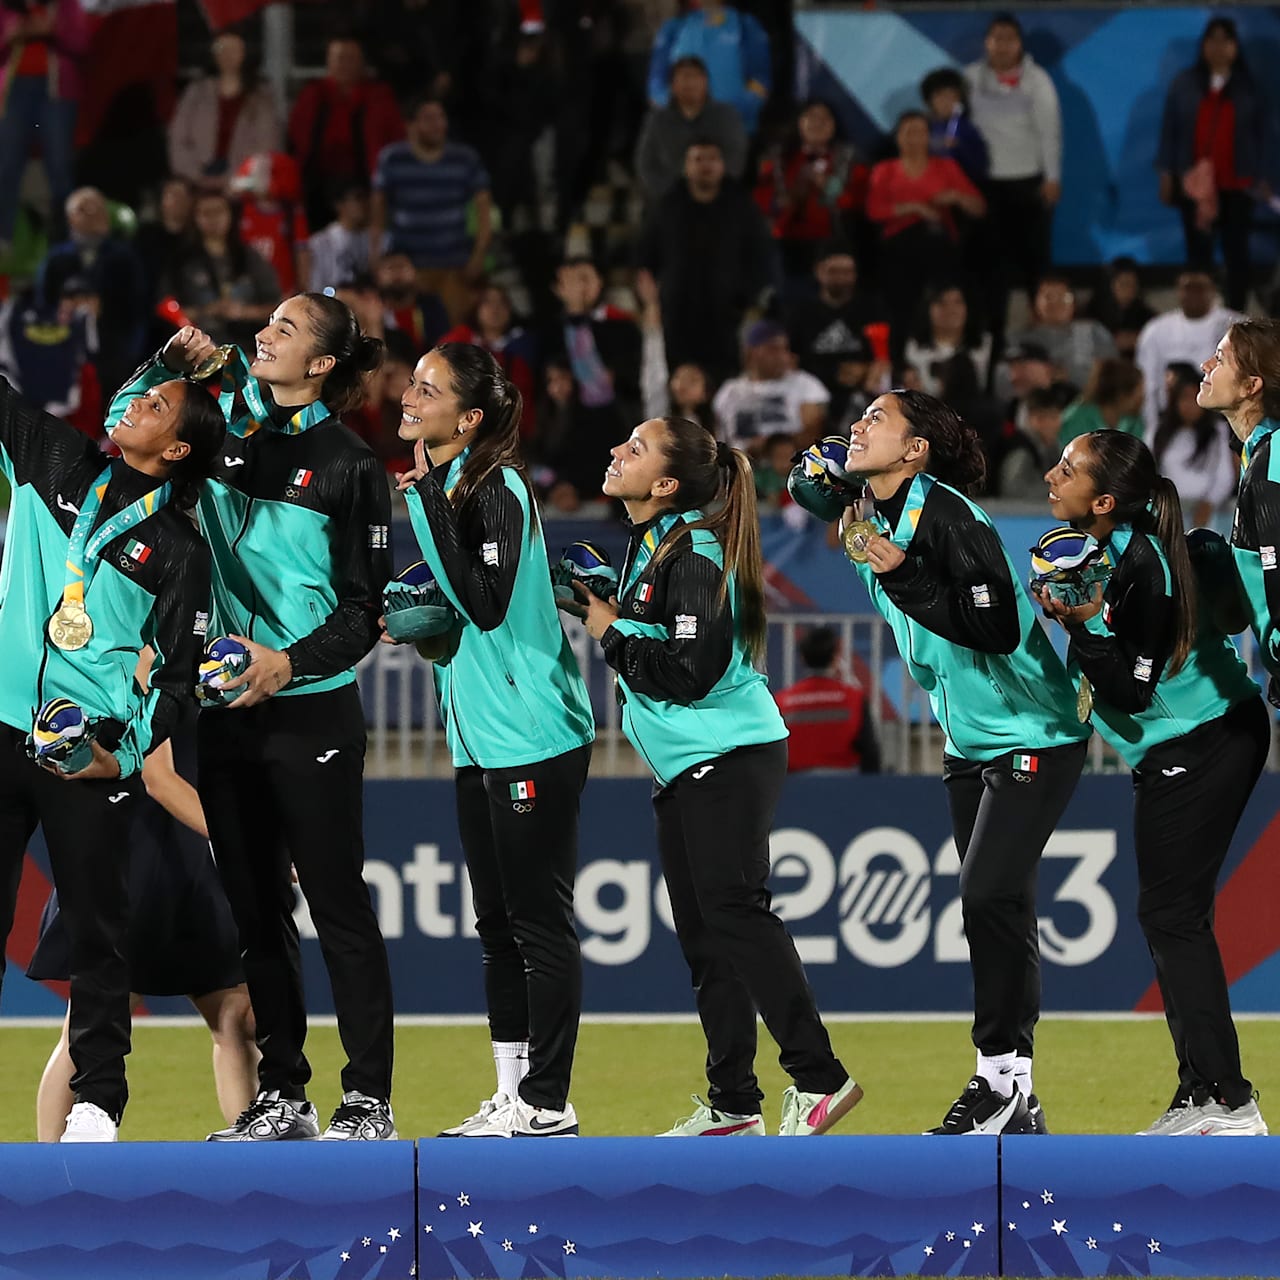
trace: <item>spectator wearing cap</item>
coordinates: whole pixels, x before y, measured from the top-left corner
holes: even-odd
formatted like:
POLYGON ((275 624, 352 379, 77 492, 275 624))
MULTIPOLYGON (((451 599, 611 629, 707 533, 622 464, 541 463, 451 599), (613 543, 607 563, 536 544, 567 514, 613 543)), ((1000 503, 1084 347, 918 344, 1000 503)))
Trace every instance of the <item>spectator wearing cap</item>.
POLYGON ((880 773, 881 759, 865 688, 836 673, 839 639, 834 629, 821 625, 806 632, 798 644, 799 657, 810 674, 775 694, 775 699, 788 728, 788 771, 796 772, 814 769, 854 770, 869 774, 880 773))
POLYGON ((755 191, 756 202, 767 217, 781 253, 783 271, 788 280, 808 280, 814 264, 815 253, 823 242, 846 237, 865 206, 869 169, 853 145, 839 137, 836 118, 828 103, 814 100, 800 106, 792 139, 764 154, 755 191))
POLYGON ((1175 206, 1182 218, 1188 262, 1203 268, 1212 266, 1214 233, 1221 239, 1226 278, 1225 296, 1228 307, 1244 310, 1251 282, 1250 236, 1253 202, 1251 187, 1265 176, 1264 151, 1268 115, 1264 98, 1241 52, 1236 25, 1229 17, 1214 15, 1207 24, 1201 38, 1197 62, 1174 77, 1166 96, 1156 160, 1162 201, 1175 206))
POLYGON ((725 180, 724 161, 718 144, 700 141, 690 146, 685 157, 684 180, 673 186, 652 210, 638 244, 638 265, 657 282, 668 369, 687 363, 699 364, 714 382, 738 368, 737 335, 747 309, 759 303, 766 289, 776 283, 776 266, 772 242, 762 217, 745 189, 725 180))
POLYGON ((869 327, 884 324, 884 309, 878 298, 859 287, 857 262, 849 246, 839 241, 830 241, 818 250, 813 272, 818 288, 817 297, 797 299, 787 306, 785 321, 788 336, 801 368, 817 377, 830 395, 829 419, 833 424, 847 422, 852 414, 864 410, 865 387, 876 356, 868 335, 869 327))
POLYGON ((374 176, 370 232, 370 261, 375 263, 384 250, 407 254, 418 272, 418 289, 439 295, 453 323, 462 321, 473 303, 474 284, 481 278, 492 237, 490 182, 481 158, 473 148, 449 139, 449 122, 443 103, 427 97, 413 106, 408 116, 406 140, 390 144, 379 154, 374 176), (474 209, 474 230, 469 223, 474 209))
POLYGON ((1096 320, 1075 317, 1075 293, 1067 278, 1055 272, 1042 276, 1034 297, 1032 323, 1019 334, 1020 340, 1045 348, 1051 359, 1063 372, 1067 380, 1082 387, 1088 380, 1098 360, 1116 355, 1114 340, 1104 326, 1096 320))
POLYGON ((1003 416, 1007 422, 1018 428, 1025 425, 1025 402, 1031 391, 1039 389, 1053 389, 1061 396, 1063 407, 1075 400, 1078 394, 1078 388, 1065 381, 1044 347, 1033 343, 1017 343, 1005 349, 1003 386, 1009 393, 1003 416))
POLYGON ((1121 255, 1109 263, 1084 312, 1086 317, 1099 321, 1111 334, 1118 354, 1130 359, 1134 358, 1138 334, 1155 313, 1143 296, 1139 266, 1133 258, 1121 255))
POLYGON ((313 225, 322 225, 330 213, 336 193, 354 182, 369 182, 382 149, 404 136, 404 123, 390 86, 368 76, 363 51, 358 41, 347 35, 334 35, 326 47, 326 75, 303 86, 293 106, 288 125, 289 148, 302 168, 304 195, 308 216, 313 225))
POLYGON ((1203 267, 1188 265, 1178 276, 1176 289, 1177 307, 1148 321, 1139 335, 1134 359, 1145 377, 1144 420, 1148 436, 1154 435, 1167 400, 1165 372, 1170 364, 1185 362, 1198 367, 1213 352, 1231 324, 1245 317, 1222 305, 1213 276, 1203 267))
POLYGON ((334 204, 335 219, 308 239, 302 256, 307 290, 316 292, 346 284, 369 273, 369 193, 366 185, 353 184, 341 192, 334 204))
POLYGON ((971 118, 968 103, 968 87, 962 74, 954 68, 942 67, 931 72, 921 81, 920 94, 929 116, 929 147, 931 155, 953 159, 975 185, 980 187, 986 182, 989 172, 989 158, 985 140, 971 118))
POLYGON ((990 170, 985 190, 989 207, 987 230, 988 261, 986 310, 998 340, 1003 337, 1010 288, 1022 285, 1030 295, 1049 263, 1052 211, 1061 197, 1062 128, 1059 99, 1051 78, 1025 50, 1021 25, 1011 13, 999 13, 990 20, 984 42, 985 58, 969 65, 965 72, 973 121, 988 146, 990 170))
POLYGON ((651 105, 658 108, 667 104, 671 68, 678 58, 696 56, 708 70, 712 98, 736 108, 749 135, 755 134, 761 109, 772 86, 772 67, 768 36, 757 19, 720 0, 703 0, 700 6, 664 22, 657 35, 649 64, 648 91, 651 105))
POLYGON ((941 394, 941 366, 957 357, 966 359, 972 364, 977 386, 986 388, 990 374, 993 343, 991 334, 984 331, 975 314, 971 312, 964 292, 956 283, 943 283, 926 291, 917 327, 905 344, 904 359, 919 370, 923 390, 936 397, 941 394))
POLYGON ((819 436, 825 423, 831 394, 814 375, 794 367, 794 359, 785 329, 774 321, 762 320, 749 325, 744 338, 744 368, 742 374, 723 383, 713 400, 717 438, 734 447, 756 452, 765 437, 782 432, 794 437, 799 448, 819 436))
POLYGON ((740 116, 733 107, 710 98, 707 70, 700 58, 685 55, 671 66, 669 103, 651 111, 642 129, 636 155, 636 171, 647 199, 651 204, 681 179, 687 148, 696 141, 707 140, 718 144, 724 159, 726 174, 734 180, 741 180, 746 164, 747 137, 740 116))

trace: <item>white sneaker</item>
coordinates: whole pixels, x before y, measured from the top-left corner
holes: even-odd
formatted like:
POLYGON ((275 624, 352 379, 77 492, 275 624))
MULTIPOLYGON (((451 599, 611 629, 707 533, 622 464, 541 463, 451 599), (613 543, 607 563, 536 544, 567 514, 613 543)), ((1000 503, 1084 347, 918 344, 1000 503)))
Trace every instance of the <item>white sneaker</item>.
POLYGON ((80 1102, 74 1104, 67 1118, 66 1126, 59 1142, 68 1143, 110 1143, 118 1141, 118 1125, 103 1109, 92 1103, 80 1102))
POLYGON ((507 1106, 510 1100, 503 1092, 496 1092, 493 1096, 481 1102, 477 1111, 458 1124, 440 1131, 437 1137, 454 1137, 465 1136, 469 1130, 485 1125, 494 1112, 507 1106))
POLYGON ((578 1135, 579 1129, 576 1113, 571 1103, 566 1103, 564 1110, 536 1107, 517 1097, 506 1101, 504 1105, 495 1109, 483 1124, 470 1128, 457 1136, 468 1138, 557 1137, 578 1135))
POLYGON ((1270 1132, 1256 1100, 1251 1098, 1246 1102, 1232 1109, 1219 1102, 1208 1102, 1203 1109, 1202 1123, 1196 1132, 1199 1136, 1264 1136, 1270 1132))
POLYGON ((662 1137, 745 1136, 764 1136, 766 1131, 761 1113, 741 1114, 729 1113, 712 1107, 696 1094, 691 1096, 697 1107, 693 1114, 678 1121, 668 1130, 656 1135, 662 1137))

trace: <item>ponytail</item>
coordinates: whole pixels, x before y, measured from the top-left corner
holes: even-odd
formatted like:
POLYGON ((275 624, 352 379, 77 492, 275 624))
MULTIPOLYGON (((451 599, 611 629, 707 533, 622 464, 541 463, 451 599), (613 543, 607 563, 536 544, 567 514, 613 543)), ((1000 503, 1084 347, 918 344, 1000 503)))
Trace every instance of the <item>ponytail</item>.
POLYGON ((529 485, 519 447, 519 431, 523 410, 523 397, 490 352, 478 345, 450 341, 432 349, 448 365, 451 388, 463 412, 478 410, 482 415, 479 423, 470 433, 470 449, 451 499, 458 509, 480 489, 494 471, 506 467, 517 471, 528 489, 529 485))
POLYGON ((908 389, 895 389, 892 393, 911 428, 911 434, 927 441, 930 446, 925 470, 938 479, 966 495, 983 490, 987 475, 987 465, 979 434, 942 400, 922 392, 908 389))
POLYGON ((172 501, 179 510, 189 511, 197 504, 204 483, 212 472, 216 458, 226 436, 226 423, 217 400, 200 384, 184 377, 181 381, 184 388, 182 405, 176 423, 176 438, 189 446, 189 452, 170 467, 166 476, 172 491, 172 501))
POLYGON ((704 427, 684 417, 660 418, 666 429, 666 472, 679 482, 674 507, 678 512, 699 509, 710 512, 694 523, 677 525, 654 553, 655 562, 668 555, 680 539, 696 529, 705 529, 718 539, 722 549, 723 568, 720 586, 720 603, 728 603, 730 575, 736 584, 737 623, 753 662, 764 654, 767 626, 764 598, 764 576, 754 475, 751 463, 744 453, 716 440, 704 427))
POLYGON ((312 356, 331 355, 336 363, 323 379, 320 399, 336 416, 357 407, 365 400, 364 376, 374 372, 381 366, 385 349, 382 341, 362 334, 356 317, 349 307, 334 297, 320 293, 305 293, 300 295, 308 305, 316 349, 312 356))
POLYGON ((1142 440, 1119 431, 1106 429, 1095 431, 1082 438, 1086 444, 1087 467, 1097 492, 1113 496, 1115 519, 1156 537, 1163 547, 1172 582, 1176 616, 1174 641, 1168 671, 1175 676, 1186 662, 1198 631, 1197 588, 1184 533, 1182 510, 1176 487, 1167 477, 1159 475, 1153 455, 1142 440))

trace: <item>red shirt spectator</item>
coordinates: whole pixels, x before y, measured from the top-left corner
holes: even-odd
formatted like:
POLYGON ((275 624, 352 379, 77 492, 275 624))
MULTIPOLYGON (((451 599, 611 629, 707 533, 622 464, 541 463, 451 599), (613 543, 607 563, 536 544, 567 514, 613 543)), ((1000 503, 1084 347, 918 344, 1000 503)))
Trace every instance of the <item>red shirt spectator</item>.
POLYGON ((880 753, 863 688, 834 677, 831 673, 838 643, 836 634, 830 627, 815 627, 800 642, 801 659, 814 673, 774 695, 788 728, 789 772, 816 769, 855 769, 867 774, 880 772, 880 753))
POLYGON ((291 295, 298 287, 296 263, 297 248, 306 243, 310 231, 302 206, 259 201, 248 195, 241 203, 239 231, 242 241, 272 266, 276 272, 282 294, 291 295))
POLYGON ((917 211, 901 212, 901 205, 919 205, 933 207, 952 240, 956 239, 957 231, 949 206, 958 194, 980 203, 982 196, 957 163, 948 157, 930 157, 922 170, 912 174, 901 159, 882 161, 872 168, 866 207, 869 218, 882 224, 881 232, 884 237, 889 237, 923 220, 925 215, 917 211))

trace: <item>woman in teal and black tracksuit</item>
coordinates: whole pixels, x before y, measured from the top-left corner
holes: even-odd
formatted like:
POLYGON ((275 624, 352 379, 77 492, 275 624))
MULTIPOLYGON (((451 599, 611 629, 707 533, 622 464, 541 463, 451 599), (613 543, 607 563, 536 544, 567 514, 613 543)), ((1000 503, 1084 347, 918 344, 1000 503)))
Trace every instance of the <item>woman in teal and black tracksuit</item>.
POLYGON ((643 422, 612 453, 602 492, 625 503, 632 527, 618 599, 608 604, 579 590, 586 625, 616 672, 624 732, 652 770, 659 851, 679 941, 689 966, 707 1046, 708 1099, 663 1136, 726 1136, 764 1133, 760 1088, 754 1072, 757 1011, 780 1048, 780 1063, 795 1082, 783 1094, 781 1133, 794 1137, 825 1133, 861 1099, 863 1092, 835 1056, 793 942, 769 903, 769 832, 787 770, 786 728, 765 681, 752 664, 764 645, 763 567, 751 466, 744 455, 717 442, 702 426, 678 417, 643 422))
POLYGON ((1095 727, 1133 770, 1140 921, 1153 959, 1178 1062, 1178 1085, 1168 1110, 1146 1132, 1150 1134, 1265 1134, 1267 1130, 1242 1069, 1223 965, 1213 930, 1215 884, 1241 814, 1266 761, 1271 727, 1259 691, 1227 635, 1249 625, 1226 542, 1207 530, 1196 531, 1194 556, 1189 555, 1177 493, 1141 441, 1114 431, 1096 431, 1072 441, 1046 478, 1052 514, 1094 537, 1104 547, 1111 574, 1092 602, 1072 607, 1042 591, 1045 612, 1061 621, 1070 635, 1069 665, 1092 685, 1095 727))
MULTIPOLYGON (((976 433, 939 399, 902 389, 878 397, 852 427, 846 471, 864 478, 869 494, 861 512, 846 508, 846 545, 858 538, 850 553, 874 604, 889 623, 910 673, 926 692, 945 735, 944 777, 961 868, 961 901, 974 985, 977 1071, 934 1133, 1044 1132, 1043 1113, 1032 1092, 1031 1059, 1041 997, 1035 879, 1043 849, 1067 805, 1083 766, 1089 729, 1076 718, 1073 690, 989 517, 963 494, 981 483, 986 467, 976 433), (858 513, 866 524, 849 528, 858 513)), ((808 503, 796 469, 791 483, 798 500, 808 503)), ((833 519, 832 508, 817 504, 814 513, 833 519)))
POLYGON ((213 400, 199 385, 167 377, 149 391, 124 402, 107 426, 122 455, 112 461, 75 429, 31 406, 0 378, 0 469, 12 488, 0 586, 0 885, 0 955, 13 920, 19 877, 28 839, 38 824, 43 829, 68 941, 70 977, 69 1041, 75 1102, 67 1119, 66 1141, 113 1141, 127 1097, 124 1058, 130 1047, 129 970, 125 959, 130 830, 142 790, 140 772, 144 758, 162 744, 190 708, 208 610, 209 552, 187 517, 222 439, 221 417, 213 400), (65 782, 24 755, 35 710, 56 698, 78 706, 96 730, 92 763, 65 782), (144 696, 133 679, 139 652, 148 643, 157 651, 151 688, 144 696), (82 619, 68 629, 55 624, 70 613, 82 619))
POLYGON ((401 438, 415 441, 416 469, 402 477, 411 521, 425 561, 463 623, 452 659, 435 667, 437 691, 456 774, 458 820, 483 949, 485 989, 499 1088, 477 1113, 443 1135, 466 1137, 557 1136, 578 1133, 577 1116, 568 1096, 581 1007, 581 956, 573 919, 579 807, 594 738, 594 721, 584 681, 558 619, 541 525, 519 455, 520 395, 487 350, 450 342, 421 357, 402 400, 401 438))
MULTIPOLYGON (((198 787, 218 867, 238 929, 260 1046, 259 1095, 236 1123, 210 1136, 216 1141, 265 1141, 319 1136, 316 1108, 307 1100, 306 1015, 290 865, 305 894, 332 986, 339 1033, 348 1061, 342 1072, 342 1097, 323 1138, 380 1140, 396 1136, 390 1104, 393 1051, 392 992, 386 950, 365 880, 362 812, 365 724, 353 667, 377 643, 381 592, 390 571, 388 540, 390 501, 384 470, 372 451, 340 422, 340 414, 364 396, 360 377, 380 364, 381 343, 363 336, 351 311, 333 298, 308 293, 283 300, 259 334, 252 358, 233 348, 220 393, 228 430, 198 509, 213 556, 212 636, 239 636, 252 657, 232 705, 201 712, 197 725, 198 787)), ((168 377, 164 365, 193 369, 214 352, 207 335, 185 328, 139 374, 134 387, 168 377)))

